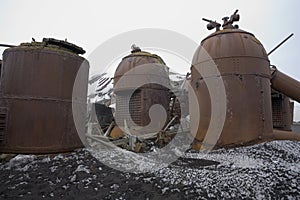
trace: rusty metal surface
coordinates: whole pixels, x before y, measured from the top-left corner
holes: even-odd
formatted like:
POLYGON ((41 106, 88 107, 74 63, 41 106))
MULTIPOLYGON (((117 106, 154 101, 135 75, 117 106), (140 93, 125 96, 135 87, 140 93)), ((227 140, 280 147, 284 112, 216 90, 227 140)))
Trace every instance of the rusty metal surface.
POLYGON ((43 43, 45 43, 45 45, 53 45, 58 46, 67 50, 71 50, 70 51, 75 53, 78 54, 84 54, 85 52, 85 50, 82 50, 84 49, 74 44, 70 43, 65 40, 59 40, 52 38, 43 38, 43 43))
POLYGON ((287 131, 279 130, 274 129, 274 139, 279 140, 285 140, 300 141, 300 134, 296 132, 287 131))
MULTIPOLYGON (((1 81, 2 71, 2 60, 0 60, 0 79, 1 81)), ((0 95, 1 93, 1 87, 0 89, 0 95)))
MULTIPOLYGON (((196 93, 199 102, 200 112, 200 123, 197 131, 196 140, 199 142, 203 141, 209 126, 211 115, 211 102, 209 92, 204 80, 213 79, 219 76, 215 74, 205 77, 195 70, 206 70, 210 68, 213 61, 216 65, 224 82, 227 103, 226 118, 223 130, 217 144, 219 146, 234 145, 238 145, 269 136, 272 132, 272 122, 271 101, 270 82, 269 61, 265 50, 259 41, 250 33, 237 29, 225 29, 210 35, 201 42, 201 46, 206 50, 210 57, 201 55, 201 51, 199 48, 195 53, 191 70, 191 84, 196 93)), ((195 126, 198 122, 193 122, 195 114, 195 109, 190 108, 191 120, 191 126, 195 126)))
POLYGON ((272 68, 271 70, 272 72, 271 87, 276 90, 295 100, 300 103, 300 82, 281 72, 277 69, 276 68, 272 68))
MULTIPOLYGON (((129 110, 130 116, 133 122, 139 126, 147 126, 150 122, 149 111, 152 105, 159 104, 165 108, 168 114, 169 108, 169 98, 167 90, 161 90, 143 87, 143 88, 136 90, 131 97, 125 92, 118 92, 116 96, 116 119, 119 126, 124 126, 124 120, 125 118, 129 127, 135 126, 129 122, 128 117, 124 112, 126 105, 129 99, 129 110)), ((144 130, 151 132, 151 129, 147 130, 144 130)))
MULTIPOLYGON (((167 113, 169 114, 169 89, 162 86, 158 84, 150 84, 140 85, 140 83, 145 83, 145 80, 150 80, 154 82, 161 83, 162 81, 167 85, 169 85, 169 80, 168 73, 165 66, 163 66, 165 64, 159 56, 138 50, 132 52, 129 56, 124 57, 116 70, 114 77, 114 91, 116 95, 116 118, 118 126, 124 126, 124 119, 129 122, 128 118, 131 117, 134 123, 139 126, 144 126, 148 125, 150 121, 149 114, 149 110, 151 106, 155 104, 159 104, 164 107, 167 113), (146 64, 158 64, 163 65, 155 70, 149 70, 146 65, 142 73, 134 73, 130 75, 126 74, 129 71, 135 68, 146 64), (128 105, 129 109, 130 117, 125 113, 125 109, 128 105), (125 103, 129 101, 129 105, 125 103), (121 77, 126 78, 124 79, 120 79, 121 77), (118 82, 118 87, 115 86, 118 82), (140 86, 136 89, 137 85, 140 86), (130 92, 132 94, 130 97, 130 92), (137 90, 132 91, 134 89, 137 90)), ((135 125, 129 123, 128 126, 131 127, 135 125)), ((151 132, 151 129, 145 131, 151 132)))
MULTIPOLYGON (((122 91, 126 90, 135 89, 138 84, 145 83, 145 80, 150 80, 157 83, 163 83, 168 86, 170 81, 168 75, 168 70, 163 61, 160 57, 154 54, 151 54, 147 52, 139 51, 141 52, 135 52, 123 58, 116 70, 114 76, 114 86, 119 82, 120 78, 126 76, 126 78, 122 79, 122 83, 118 84, 118 88, 114 87, 114 92, 122 91), (144 66, 144 67, 137 72, 132 70, 138 66, 144 66), (149 64, 154 66, 149 70, 149 64), (130 71, 132 73, 126 73, 130 71)), ((161 89, 161 86, 156 84, 150 84, 146 87, 157 89, 161 89)))
POLYGON ((5 108, 1 108, 0 106, 0 146, 3 146, 5 143, 5 136, 7 124, 8 113, 8 109, 4 107, 5 108))
MULTIPOLYGON (((114 77, 114 83, 115 85, 118 81, 124 74, 137 66, 139 66, 145 64, 153 63, 160 64, 164 65, 165 64, 163 60, 158 56, 157 55, 142 51, 138 51, 133 53, 132 53, 129 55, 124 57, 121 62, 118 66, 115 72, 114 77)), ((162 74, 162 76, 165 76, 165 74, 162 74)))
MULTIPOLYGON (((142 125, 142 115, 141 117, 142 111, 142 105, 141 92, 139 89, 132 94, 132 96, 126 92, 118 92, 116 96, 116 119, 119 126, 124 127, 124 119, 128 120, 129 117, 131 117, 132 121, 138 125, 142 125), (129 112, 130 116, 127 115, 129 114, 125 112, 127 106, 129 106, 129 112), (129 102, 129 105, 126 103, 129 102)), ((129 122, 128 126, 130 127, 133 125, 129 122)))
POLYGON ((293 107, 292 103, 287 96, 274 90, 272 90, 272 111, 273 127, 277 129, 282 130, 290 131, 292 130, 293 116, 293 107))
MULTIPOLYGON (((4 141, 0 147, 0 152, 21 153, 49 153, 69 151, 82 146, 74 124, 72 112, 72 92, 75 79, 80 66, 84 61, 84 70, 88 73, 88 64, 85 59, 75 54, 40 46, 31 47, 23 46, 6 49, 3 55, 3 66, 2 70, 0 110, 7 109, 6 119, 7 123, 5 128, 4 141)), ((77 98, 78 103, 85 104, 88 77, 81 77, 83 92, 77 98)))

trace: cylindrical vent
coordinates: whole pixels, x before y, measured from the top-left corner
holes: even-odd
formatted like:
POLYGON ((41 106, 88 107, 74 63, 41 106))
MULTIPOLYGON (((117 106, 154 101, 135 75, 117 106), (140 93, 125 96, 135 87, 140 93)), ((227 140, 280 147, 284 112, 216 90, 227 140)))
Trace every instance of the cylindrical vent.
POLYGON ((275 68, 273 68, 272 71, 272 77, 271 81, 272 85, 271 85, 273 89, 274 89, 297 101, 298 102, 300 102, 300 82, 281 72, 275 68))

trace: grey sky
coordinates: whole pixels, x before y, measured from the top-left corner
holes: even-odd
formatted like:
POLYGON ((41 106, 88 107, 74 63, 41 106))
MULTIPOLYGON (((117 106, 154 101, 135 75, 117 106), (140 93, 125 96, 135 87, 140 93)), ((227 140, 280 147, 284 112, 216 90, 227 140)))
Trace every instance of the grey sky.
MULTIPOLYGON (((268 52, 282 40, 291 33, 295 34, 292 38, 269 57, 271 63, 277 66, 280 70, 297 79, 300 80, 300 67, 297 62, 299 57, 300 43, 300 29, 299 24, 300 14, 298 10, 300 6, 300 1, 294 0, 268 0, 264 1, 260 0, 246 1, 201 1, 197 0, 185 1, 166 0, 162 1, 155 0, 147 1, 136 0, 120 1, 65 1, 53 0, 49 1, 33 0, 2 0, 0 3, 0 43, 17 44, 30 41, 33 36, 38 42, 44 37, 53 37, 59 39, 66 39, 82 47, 88 52, 83 56, 86 57, 99 45, 113 36, 123 32, 141 28, 160 28, 167 29, 178 32, 189 37, 198 43, 211 32, 206 29, 206 23, 201 20, 202 17, 220 21, 222 17, 227 16, 233 13, 235 9, 239 9, 239 13, 241 17, 239 24, 240 28, 253 33, 262 43, 268 52)), ((295 108, 295 119, 300 121, 300 106, 298 103, 295 108)), ((2 55, 3 47, 0 51, 2 55)))

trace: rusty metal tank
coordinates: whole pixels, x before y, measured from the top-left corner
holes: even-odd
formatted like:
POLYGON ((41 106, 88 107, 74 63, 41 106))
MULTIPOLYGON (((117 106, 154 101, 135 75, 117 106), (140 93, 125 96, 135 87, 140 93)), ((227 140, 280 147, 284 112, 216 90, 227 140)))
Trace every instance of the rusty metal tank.
POLYGON ((19 46, 6 49, 3 54, 3 64, 1 72, 0 117, 0 152, 13 153, 53 153, 70 151, 83 146, 77 133, 72 114, 72 97, 73 85, 81 64, 84 69, 81 75, 82 87, 85 92, 76 100, 82 104, 86 104, 86 96, 89 66, 86 60, 78 55, 84 53, 83 49, 65 41, 57 40, 49 38, 45 39, 41 42, 24 43, 19 46))
MULTIPOLYGON (((191 127, 196 133, 194 148, 198 150, 201 146, 211 122, 211 101, 206 82, 222 78, 226 96, 226 116, 223 128, 221 134, 216 143, 217 146, 235 146, 250 143, 268 137, 272 134, 272 118, 271 101, 269 60, 266 52, 263 46, 257 38, 251 33, 242 30, 237 27, 232 25, 233 22, 238 20, 240 16, 231 16, 231 18, 224 18, 223 30, 219 30, 221 25, 214 21, 203 19, 210 22, 208 28, 215 27, 216 31, 201 41, 200 47, 195 53, 191 69, 191 84, 198 98, 200 113, 200 118, 199 127, 191 127), (219 72, 208 73, 209 75, 200 74, 199 71, 211 71, 212 65, 216 66, 219 72), (201 47, 207 52, 208 56, 201 55, 201 47)), ((192 116, 196 116, 195 109, 190 108, 191 120, 191 125, 198 124, 192 121, 197 119, 192 116)))
MULTIPOLYGON (((159 56, 143 51, 139 48, 133 45, 132 50, 130 55, 124 57, 116 69, 114 76, 114 92, 116 95, 116 116, 115 116, 118 126, 123 127, 125 126, 124 121, 125 120, 128 127, 132 128, 135 126, 145 127, 150 123, 149 110, 153 105, 158 104, 162 106, 167 113, 167 119, 169 116, 169 91, 168 87, 170 82, 168 74, 168 68, 166 67, 164 62, 159 56), (148 79, 154 83, 142 84, 147 82, 148 79), (129 112, 126 112, 125 108, 129 106, 129 112), (151 65, 155 66, 158 65, 153 71, 151 65), (141 67, 141 70, 137 71, 137 67, 141 67), (133 123, 129 122, 131 117, 133 123), (127 73, 131 71, 131 75, 127 73), (121 83, 118 81, 124 81, 121 83), (125 105, 128 103, 129 101, 129 105, 125 105)), ((153 132, 156 127, 150 127, 143 133, 153 132)), ((138 131, 134 134, 140 134, 138 131)))

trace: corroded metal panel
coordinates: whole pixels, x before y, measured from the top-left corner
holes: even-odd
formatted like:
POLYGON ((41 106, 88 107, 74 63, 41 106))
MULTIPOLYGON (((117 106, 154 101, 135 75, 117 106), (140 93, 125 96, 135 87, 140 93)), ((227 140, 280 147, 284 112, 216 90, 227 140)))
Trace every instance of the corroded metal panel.
POLYGON ((288 97, 285 95, 274 90, 272 90, 272 110, 273 126, 274 128, 282 130, 290 131, 292 130, 293 116, 293 107, 288 97))
MULTIPOLYGON (((7 125, 5 131, 5 145, 0 146, 0 152, 23 153, 49 153, 70 151, 83 145, 77 133, 72 114, 72 94, 74 82, 81 64, 84 62, 83 66, 86 73, 81 73, 88 76, 88 64, 85 59, 74 53, 41 45, 37 46, 22 46, 6 49, 3 55, 3 63, 1 85, 1 96, 0 107, 7 108, 8 112, 7 125)), ((86 94, 88 77, 81 77, 83 91, 77 101, 84 105, 86 104, 86 94)))

